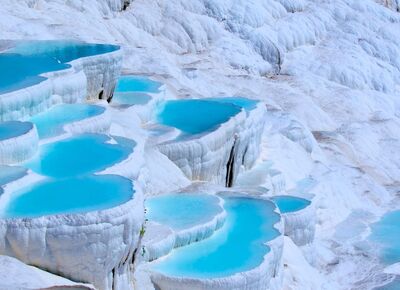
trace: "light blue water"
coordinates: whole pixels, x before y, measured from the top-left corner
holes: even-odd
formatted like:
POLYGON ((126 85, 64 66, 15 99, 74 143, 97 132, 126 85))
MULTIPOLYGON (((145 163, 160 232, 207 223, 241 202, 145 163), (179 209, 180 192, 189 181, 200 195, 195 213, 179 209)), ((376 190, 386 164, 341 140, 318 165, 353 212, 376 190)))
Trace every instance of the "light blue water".
POLYGON ((386 285, 379 287, 373 289, 375 290, 400 290, 400 277, 399 277, 392 282, 386 285))
POLYGON ((263 260, 264 255, 271 250, 264 243, 273 239, 280 234, 273 226, 280 219, 278 214, 274 212, 275 207, 272 202, 242 197, 225 197, 225 208, 227 212, 227 219, 223 227, 207 239, 179 248, 173 250, 170 255, 161 260, 154 262, 153 269, 167 275, 177 277, 214 278, 228 276, 238 272, 247 271, 258 266, 263 260))
POLYGON ((384 215, 381 220, 371 226, 371 230, 372 232, 369 239, 379 245, 381 252, 380 251, 382 261, 386 264, 391 264, 395 263, 400 262, 400 211, 393 211, 384 215))
POLYGON ((175 100, 167 101, 158 113, 157 117, 157 121, 161 124, 177 128, 187 134, 197 134, 215 130, 219 125, 226 122, 241 111, 241 108, 231 104, 195 99, 190 99, 188 100, 175 100))
POLYGON ((115 92, 113 96, 112 101, 114 103, 126 105, 144 105, 148 103, 151 99, 151 96, 145 93, 135 92, 115 92))
POLYGON ((219 204, 220 201, 218 197, 209 195, 201 194, 178 193, 176 194, 168 194, 150 198, 147 199, 145 205, 147 212, 146 216, 149 220, 166 225, 175 230, 180 230, 189 228, 199 224, 203 224, 213 219, 218 214, 222 212, 222 209, 219 204))
POLYGON ((115 90, 116 93, 125 92, 137 92, 154 93, 158 93, 160 88, 162 84, 158 82, 152 80, 146 77, 142 77, 130 75, 124 75, 126 76, 121 76, 118 81, 115 90))
POLYGON ((235 96, 237 97, 219 97, 209 98, 205 100, 217 101, 218 102, 232 104, 245 109, 246 111, 250 111, 256 108, 258 101, 250 99, 243 97, 235 96))
POLYGON ((280 210, 281 213, 285 213, 298 211, 305 208, 312 203, 308 200, 302 198, 291 196, 276 196, 271 198, 277 205, 280 210))
POLYGON ((0 122, 0 141, 8 139, 17 137, 27 133, 28 132, 33 128, 33 124, 29 122, 12 121, 8 121, 6 122, 0 122))
POLYGON ((63 129, 64 125, 98 115, 102 114, 105 110, 105 108, 98 106, 94 105, 82 104, 62 104, 53 107, 47 111, 43 113, 34 116, 29 120, 36 125, 38 132, 40 138, 46 138, 55 136, 64 132, 63 129))
POLYGON ((84 57, 111 52, 120 48, 118 46, 103 44, 90 44, 74 41, 23 41, 17 43, 15 47, 3 53, 0 53, 0 94, 6 93, 29 86, 36 84, 46 79, 46 78, 39 76, 42 73, 64 69, 71 66, 67 63, 73 60, 84 57))
POLYGON ((125 159, 132 153, 135 142, 130 140, 123 142, 119 142, 119 140, 127 140, 124 138, 115 138, 118 144, 105 143, 112 139, 106 135, 94 134, 83 134, 56 142, 43 145, 39 147, 39 153, 32 159, 25 163, 25 166, 40 174, 52 177, 62 178, 67 177, 71 177, 101 171, 114 164, 120 162, 125 159))
POLYGON ((0 213, 1 217, 10 218, 29 218, 47 215, 71 213, 79 213, 110 208, 124 203, 128 201, 132 198, 134 191, 130 180, 116 175, 94 175, 83 177, 76 177, 67 179, 55 180, 48 180, 34 184, 15 193, 2 212, 0 213))

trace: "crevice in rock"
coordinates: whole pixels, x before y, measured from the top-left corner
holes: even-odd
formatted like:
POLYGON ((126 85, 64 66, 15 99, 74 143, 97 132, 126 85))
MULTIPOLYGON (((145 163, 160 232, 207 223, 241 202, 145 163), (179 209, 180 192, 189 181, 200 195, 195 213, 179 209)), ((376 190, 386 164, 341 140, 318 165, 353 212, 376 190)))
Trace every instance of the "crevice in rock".
POLYGON ((112 274, 112 290, 115 290, 116 289, 115 280, 115 271, 116 271, 115 267, 114 267, 111 272, 112 274))
POLYGON ((128 8, 130 4, 130 0, 124 0, 122 8, 122 11, 124 11, 128 8))
POLYGON ((248 146, 246 146, 246 147, 243 154, 242 159, 242 163, 240 164, 244 165, 245 163, 245 158, 248 150, 248 146))
POLYGON ((98 96, 98 99, 101 100, 103 99, 104 91, 105 90, 101 90, 98 96))
POLYGON ((234 176, 234 172, 235 154, 235 149, 237 138, 235 135, 233 144, 232 146, 227 164, 226 181, 225 186, 228 187, 232 187, 233 183, 234 176))

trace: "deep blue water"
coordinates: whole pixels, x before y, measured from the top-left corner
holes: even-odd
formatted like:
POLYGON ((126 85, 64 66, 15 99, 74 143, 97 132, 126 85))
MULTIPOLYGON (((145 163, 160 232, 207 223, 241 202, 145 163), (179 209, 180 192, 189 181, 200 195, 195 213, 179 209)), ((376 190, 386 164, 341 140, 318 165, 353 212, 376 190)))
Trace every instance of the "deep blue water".
POLYGON ((308 200, 301 198, 293 196, 276 196, 271 198, 277 205, 281 213, 285 213, 298 211, 305 208, 312 203, 308 200))
POLYGON ((136 142, 122 138, 114 138, 119 143, 115 144, 106 143, 112 139, 106 135, 96 134, 83 134, 40 146, 39 153, 32 159, 26 162, 25 166, 42 175, 59 178, 72 177, 100 171, 124 160, 131 154, 136 142), (119 140, 126 140, 120 143, 119 140))
POLYGON ((134 192, 131 180, 115 175, 89 175, 91 176, 78 177, 56 180, 49 179, 44 181, 33 184, 14 193, 11 199, 7 204, 5 208, 0 214, 1 217, 12 218, 29 218, 47 215, 71 213, 79 213, 110 208, 124 203, 128 201, 133 197, 134 192))
POLYGON ((0 141, 12 138, 23 135, 30 131, 33 127, 33 124, 29 122, 13 121, 9 121, 5 122, 0 122, 0 141))
POLYGON ((105 111, 105 108, 100 106, 85 104, 62 104, 53 107, 45 112, 39 114, 32 117, 30 120, 32 122, 36 125, 38 132, 40 138, 46 138, 55 136, 64 132, 63 127, 64 125, 91 117, 101 114, 105 111))
POLYGON ((202 194, 177 193, 175 194, 167 194, 147 199, 145 204, 147 211, 146 215, 149 220, 166 225, 176 230, 186 229, 197 225, 205 223, 213 219, 218 214, 223 211, 219 205, 219 198, 215 196, 202 194))
POLYGON ((243 197, 225 197, 225 208, 227 212, 227 219, 223 227, 214 233, 210 238, 179 248, 175 249, 166 257, 153 263, 152 269, 167 275, 177 277, 214 278, 228 276, 238 272, 247 271, 259 265, 262 261, 264 255, 271 250, 264 243, 273 239, 280 234, 273 226, 280 219, 278 214, 274 212, 275 207, 272 202, 243 197))
POLYGON ((7 51, 0 54, 0 94, 6 93, 36 84, 46 79, 46 78, 38 75, 47 72, 61 70, 71 66, 67 63, 73 60, 84 57, 111 52, 120 48, 118 46, 103 44, 91 44, 74 41, 23 41, 17 43, 15 47, 7 51))
POLYGON ((218 102, 196 99, 190 99, 186 100, 176 100, 166 101, 164 105, 157 114, 157 121, 161 124, 168 126, 174 127, 187 134, 197 134, 215 130, 221 124, 226 122, 241 111, 241 108, 235 105, 218 102))

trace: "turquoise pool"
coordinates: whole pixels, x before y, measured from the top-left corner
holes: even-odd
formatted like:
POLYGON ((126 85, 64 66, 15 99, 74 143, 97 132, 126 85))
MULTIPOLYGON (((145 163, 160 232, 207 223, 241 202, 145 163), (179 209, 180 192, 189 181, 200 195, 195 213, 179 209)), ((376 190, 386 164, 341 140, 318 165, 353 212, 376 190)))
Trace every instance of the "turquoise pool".
POLYGON ((395 263, 400 262, 400 246, 399 242, 400 232, 400 210, 390 212, 384 215, 381 220, 371 226, 371 230, 372 232, 369 238, 370 240, 379 245, 381 252, 380 252, 382 260, 385 264, 391 264, 395 263))
POLYGON ((23 165, 40 174, 47 176, 60 178, 71 177, 95 172, 103 170, 112 165, 120 162, 127 158, 132 153, 136 143, 133 141, 120 137, 111 138, 105 135, 97 134, 83 134, 40 146, 39 153, 34 157, 23 165), (116 144, 109 143, 114 140, 116 144))
POLYGON ((258 101, 256 100, 254 100, 243 97, 235 96, 237 97, 219 97, 209 98, 205 100, 209 100, 223 103, 232 104, 245 109, 246 111, 250 111, 256 108, 258 101))
POLYGON ((269 201, 244 197, 224 197, 225 202, 224 207, 227 212, 227 219, 223 227, 212 235, 210 238, 174 250, 167 256, 161 260, 155 261, 152 265, 152 269, 166 275, 176 277, 209 278, 215 278, 228 276, 236 273, 250 270, 256 267, 262 263, 264 257, 271 249, 263 243, 273 239, 279 235, 279 231, 274 228, 274 224, 278 222, 280 218, 278 214, 274 212, 276 206, 269 201))
POLYGON ((123 105, 144 105, 146 104, 152 99, 150 95, 145 93, 135 92, 115 92, 112 99, 112 102, 115 103, 123 105))
POLYGON ((12 121, 9 121, 5 122, 0 122, 0 141, 17 137, 23 135, 27 133, 33 128, 33 124, 29 122, 12 121))
POLYGON ((62 104, 53 107, 47 111, 43 113, 34 116, 29 120, 36 125, 38 132, 40 138, 46 138, 55 136, 64 132, 63 128, 66 124, 78 121, 104 113, 105 108, 100 106, 85 104, 62 104))
POLYGON ((105 209, 117 206, 130 200, 133 196, 134 192, 132 182, 128 179, 114 175, 89 175, 91 176, 69 178, 58 180, 48 180, 37 183, 14 193, 1 212, 0 216, 4 218, 32 218, 46 215, 78 213, 105 209))
POLYGON ((219 102, 196 99, 190 99, 186 100, 176 100, 166 101, 158 113, 157 120, 160 124, 177 128, 185 134, 197 134, 215 130, 219 125, 226 122, 241 111, 241 108, 232 104, 228 104, 219 102))
POLYGON ((104 44, 92 44, 75 41, 60 41, 52 40, 50 41, 19 41, 15 42, 15 47, 7 51, 0 54, 0 94, 6 93, 36 84, 46 79, 46 78, 39 75, 47 72, 61 70, 71 66, 67 63, 76 59, 89 56, 111 52, 119 49, 119 46, 104 44))
POLYGON ((277 205, 281 213, 286 213, 293 212, 301 210, 305 208, 311 204, 311 201, 301 198, 293 196, 276 196, 271 198, 277 205))
POLYGON ((216 215, 220 214, 223 210, 219 204, 220 200, 218 197, 204 194, 186 193, 177 193, 173 194, 169 194, 148 198, 145 204, 147 211, 146 217, 151 221, 163 224, 168 226, 175 230, 182 230, 211 221, 216 215))
POLYGON ((131 92, 157 93, 160 93, 159 88, 163 85, 160 83, 152 80, 146 77, 137 76, 131 75, 125 75, 120 77, 117 83, 115 90, 116 93, 131 92))

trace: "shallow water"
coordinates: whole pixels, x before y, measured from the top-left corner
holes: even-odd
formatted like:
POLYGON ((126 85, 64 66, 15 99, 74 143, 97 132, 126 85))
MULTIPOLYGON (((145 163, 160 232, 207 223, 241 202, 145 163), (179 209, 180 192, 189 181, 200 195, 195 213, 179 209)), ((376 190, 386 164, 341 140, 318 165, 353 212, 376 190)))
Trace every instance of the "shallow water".
POLYGON ((177 277, 214 278, 228 276, 238 272, 247 271, 258 266, 263 260, 264 255, 268 253, 271 249, 263 243, 273 239, 279 235, 279 232, 273 227, 280 219, 278 214, 274 212, 275 207, 273 203, 268 201, 243 197, 224 197, 225 203, 224 207, 227 212, 227 219, 223 227, 212 235, 210 238, 179 248, 173 250, 171 254, 160 260, 153 263, 152 269, 160 272, 166 275, 177 277))
POLYGON ((369 239, 377 244, 380 248, 380 253, 382 261, 386 264, 391 264, 395 263, 400 262, 400 210, 398 211, 393 211, 386 214, 381 218, 381 220, 371 226, 371 230, 372 232, 369 239))
POLYGON ((215 130, 221 124, 226 122, 241 111, 240 107, 231 104, 195 99, 190 99, 186 100, 175 100, 167 101, 158 113, 157 119, 159 123, 176 128, 187 134, 197 134, 215 130))
POLYGON ((137 76, 129 75, 124 75, 126 76, 121 76, 118 80, 115 90, 116 93, 125 92, 139 92, 156 93, 160 92, 159 89, 162 85, 161 83, 152 80, 146 77, 137 76))
POLYGON ((210 195, 202 194, 178 193, 174 194, 168 194, 150 198, 147 199, 145 204, 147 211, 146 217, 151 221, 163 224, 168 226, 175 230, 183 230, 212 220, 215 216, 223 211, 219 203, 220 201, 218 197, 210 195))
POLYGON ((6 184, 10 182, 18 179, 26 175, 27 171, 27 169, 23 167, 17 166, 0 165, 0 186, 6 184))
POLYGON ((29 122, 12 121, 8 121, 6 122, 0 122, 0 141, 8 139, 17 137, 25 134, 30 131, 33 127, 33 124, 29 122))
POLYGON ((91 117, 102 114, 105 110, 105 108, 98 106, 94 105, 82 104, 62 104, 53 107, 45 112, 34 116, 29 120, 36 125, 38 132, 40 138, 46 138, 55 136, 64 132, 63 128, 66 124, 82 120, 91 117))
POLYGON ((62 178, 76 176, 95 172, 103 170, 126 159, 132 152, 135 145, 135 141, 122 141, 126 138, 113 138, 119 143, 115 144, 106 143, 113 139, 105 135, 97 134, 83 134, 40 146, 39 153, 34 157, 23 165, 40 174, 52 177, 62 178))
POLYGON ((132 198, 134 191, 130 180, 116 175, 90 175, 92 176, 79 177, 57 180, 47 180, 39 182, 15 192, 10 200, 5 207, 0 213, 0 217, 11 218, 22 218, 65 213, 79 213, 110 208, 126 202, 132 198))
POLYGON ((298 211, 305 208, 312 203, 308 200, 301 198, 293 196, 276 196, 271 198, 277 205, 281 213, 285 213, 298 211))
POLYGON ((17 42, 15 47, 7 51, 0 54, 0 94, 6 93, 36 84, 46 79, 46 78, 38 75, 43 73, 65 69, 71 66, 67 63, 73 60, 84 57, 111 52, 120 48, 118 46, 103 44, 91 44, 74 41, 53 41, 25 41, 17 42))
POLYGON ((152 99, 151 96, 145 93, 135 92, 115 92, 113 96, 112 101, 114 103, 125 105, 144 105, 146 104, 152 99))
POLYGON ((232 104, 240 107, 245 109, 246 111, 250 111, 256 108, 258 101, 250 99, 243 97, 216 97, 212 98, 205 99, 207 100, 216 101, 218 102, 232 104))

